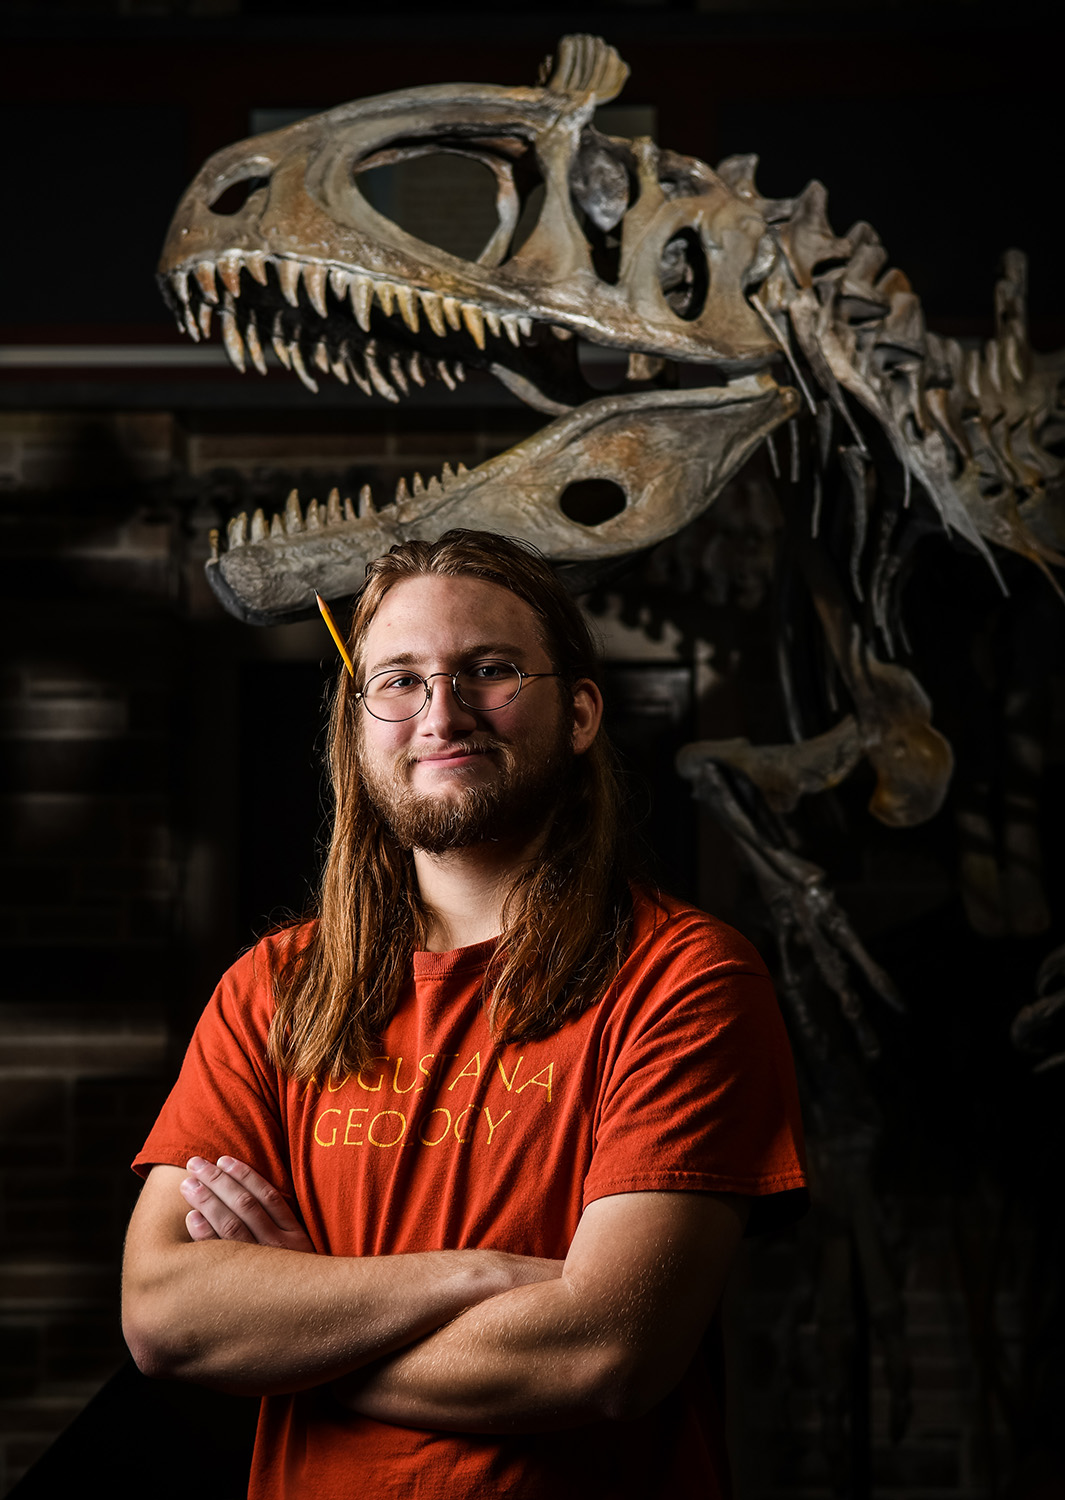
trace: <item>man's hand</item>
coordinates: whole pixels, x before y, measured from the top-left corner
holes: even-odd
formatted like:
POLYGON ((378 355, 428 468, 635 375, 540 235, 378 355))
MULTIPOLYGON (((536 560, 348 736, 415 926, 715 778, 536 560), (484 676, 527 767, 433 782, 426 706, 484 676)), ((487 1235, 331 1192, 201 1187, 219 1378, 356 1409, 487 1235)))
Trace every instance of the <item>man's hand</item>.
POLYGON ((192 1241, 222 1240, 238 1241, 315 1254, 315 1249, 302 1225, 298 1222, 281 1193, 248 1165, 228 1156, 221 1156, 216 1164, 195 1156, 187 1162, 188 1176, 180 1184, 181 1195, 191 1207, 184 1221, 192 1241))

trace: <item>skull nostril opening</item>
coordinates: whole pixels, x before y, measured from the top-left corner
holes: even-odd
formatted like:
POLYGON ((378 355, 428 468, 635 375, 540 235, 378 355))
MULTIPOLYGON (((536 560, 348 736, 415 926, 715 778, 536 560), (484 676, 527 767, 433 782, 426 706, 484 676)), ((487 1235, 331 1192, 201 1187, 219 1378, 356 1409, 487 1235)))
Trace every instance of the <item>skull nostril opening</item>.
POLYGON ((628 503, 625 490, 613 481, 600 478, 592 478, 573 482, 566 487, 559 498, 559 507, 568 519, 585 526, 598 526, 624 511, 628 503))
POLYGON ((210 212, 220 216, 232 216, 243 209, 251 195, 260 189, 269 186, 270 177, 265 175, 256 175, 242 178, 227 185, 222 191, 209 205, 210 212))
POLYGON ((708 261, 700 239, 694 230, 685 228, 672 237, 663 249, 659 264, 659 281, 664 298, 675 315, 686 321, 696 320, 703 311, 708 293, 710 277, 708 261))

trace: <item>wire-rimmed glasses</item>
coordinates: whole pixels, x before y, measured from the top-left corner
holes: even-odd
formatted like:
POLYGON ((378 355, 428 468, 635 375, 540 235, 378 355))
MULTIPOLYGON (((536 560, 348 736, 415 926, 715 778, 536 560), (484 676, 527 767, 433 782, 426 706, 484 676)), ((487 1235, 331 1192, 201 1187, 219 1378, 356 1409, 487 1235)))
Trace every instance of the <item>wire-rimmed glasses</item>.
POLYGON ((416 717, 430 700, 432 691, 430 684, 434 678, 445 677, 451 682, 453 695, 459 704, 473 712, 491 712, 505 707, 515 700, 527 680, 561 676, 558 672, 523 672, 515 664, 494 659, 473 662, 453 673, 437 672, 424 677, 407 669, 394 668, 375 674, 355 695, 371 715, 385 722, 400 722, 416 717))

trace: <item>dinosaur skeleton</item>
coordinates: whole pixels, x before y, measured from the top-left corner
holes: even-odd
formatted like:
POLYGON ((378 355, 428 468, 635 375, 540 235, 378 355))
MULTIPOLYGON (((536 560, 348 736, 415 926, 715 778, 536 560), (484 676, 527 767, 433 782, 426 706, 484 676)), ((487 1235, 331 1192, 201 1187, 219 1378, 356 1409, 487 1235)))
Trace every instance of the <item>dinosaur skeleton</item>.
MULTIPOLYGON (((906 559, 920 535, 937 528, 979 552, 998 577, 992 543, 1050 572, 1064 538, 1062 355, 1039 356, 1026 341, 1024 257, 1009 251, 996 295, 997 333, 981 350, 927 332, 918 299, 865 222, 838 237, 828 225, 825 190, 815 180, 795 199, 766 200, 754 186, 755 157, 732 157, 717 166, 596 130, 592 113, 621 90, 628 68, 599 38, 564 37, 553 69, 540 88, 433 85, 354 102, 219 152, 206 163, 179 205, 163 251, 159 280, 183 330, 207 338, 216 315, 230 359, 265 371, 263 341, 311 389, 327 374, 394 402, 433 375, 450 385, 478 365, 554 420, 537 434, 476 468, 401 481, 391 502, 289 499, 283 513, 236 516, 206 568, 215 593, 235 615, 258 624, 294 619, 313 609, 313 590, 335 601, 358 591, 366 562, 396 542, 459 526, 488 527, 531 541, 586 582, 602 566, 660 543, 702 513, 760 447, 779 471, 776 430, 787 431, 788 543, 813 598, 838 679, 854 707, 846 769, 866 757, 878 775, 870 811, 891 826, 917 824, 939 810, 951 776, 952 749, 931 723, 931 703, 911 671, 890 659, 902 630, 897 597, 906 559), (435 151, 463 155, 491 169, 496 185, 497 227, 475 262, 416 239, 371 206, 358 184, 368 170, 435 151), (607 396, 586 385, 577 353, 580 340, 628 354, 628 376, 607 396), (619 502, 591 522, 572 500, 588 480, 612 485, 619 502), (522 243, 514 238, 523 215, 536 219, 522 243)), ((838 772, 812 774, 806 749, 781 746, 773 758, 748 756, 741 773, 768 793, 782 763, 806 764, 803 791, 826 788, 838 772)), ((681 764, 705 798, 710 784, 698 767, 718 753, 708 744, 690 748, 681 764)), ((805 732, 788 683, 793 738, 805 732)), ((789 898, 801 906, 810 887, 799 880, 789 898)))
MULTIPOLYGON (((282 513, 234 517, 223 550, 216 535, 206 574, 223 605, 241 619, 262 625, 306 616, 317 592, 335 602, 358 592, 366 563, 397 542, 464 526, 497 530, 533 543, 587 587, 599 570, 668 539, 701 515, 761 449, 777 477, 786 557, 812 601, 832 679, 851 712, 832 712, 831 693, 810 713, 785 639, 780 658, 792 744, 753 748, 745 739, 689 745, 678 766, 735 839, 774 915, 782 952, 783 991, 812 1076, 826 1076, 825 1032, 809 1007, 792 942, 800 937, 868 1056, 878 1045, 852 976, 894 1005, 893 985, 862 947, 818 867, 798 855, 784 818, 803 795, 833 787, 865 759, 876 773, 870 811, 888 826, 909 827, 936 814, 948 789, 954 759, 917 677, 893 658, 905 639, 900 588, 916 542, 935 531, 979 555, 1002 583, 1001 550, 1033 563, 1052 584, 1065 542, 1065 353, 1038 355, 1027 343, 1024 256, 1008 251, 995 297, 996 335, 978 349, 927 331, 919 299, 864 221, 839 237, 827 222, 825 189, 815 180, 796 198, 768 200, 755 187, 755 156, 732 157, 717 166, 595 129, 593 112, 620 92, 628 67, 598 38, 564 37, 538 88, 434 85, 357 101, 216 153, 181 199, 162 254, 159 280, 181 328, 197 341, 217 323, 232 363, 266 372, 264 345, 312 391, 326 375, 395 403, 434 377, 453 389, 469 368, 483 368, 551 421, 537 434, 478 467, 400 481, 393 500, 289 500, 282 513), (372 206, 359 185, 365 172, 433 152, 458 154, 486 166, 495 178, 497 226, 475 261, 416 239, 372 206), (610 395, 591 389, 581 372, 581 341, 627 355, 627 376, 610 395), (588 481, 607 482, 618 501, 591 518, 575 499, 588 481)), ((873 1221, 867 1169, 876 1128, 862 1136, 861 1167, 833 1168, 831 1144, 850 1139, 845 1121, 864 1107, 851 1087, 824 1127, 823 1193, 850 1223, 885 1341, 896 1348, 900 1304, 873 1221)), ((1026 1041, 1047 1030, 1062 998, 1056 992, 1017 1021, 1026 1041)), ((900 1364, 894 1398, 905 1407, 905 1371, 900 1364)))

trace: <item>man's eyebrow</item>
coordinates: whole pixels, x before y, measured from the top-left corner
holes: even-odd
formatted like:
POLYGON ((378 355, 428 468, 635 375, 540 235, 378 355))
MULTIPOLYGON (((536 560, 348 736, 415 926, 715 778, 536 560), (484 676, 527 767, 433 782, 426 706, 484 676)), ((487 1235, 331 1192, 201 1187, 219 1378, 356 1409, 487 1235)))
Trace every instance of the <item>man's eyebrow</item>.
MULTIPOLYGON (((478 643, 466 648, 458 654, 457 662, 488 658, 516 663, 530 648, 512 642, 508 643, 493 642, 478 643)), ((417 653, 406 652, 388 656, 366 668, 367 678, 382 671, 401 667, 415 667, 425 659, 417 653)))

